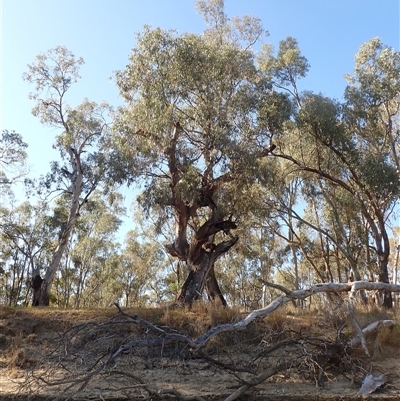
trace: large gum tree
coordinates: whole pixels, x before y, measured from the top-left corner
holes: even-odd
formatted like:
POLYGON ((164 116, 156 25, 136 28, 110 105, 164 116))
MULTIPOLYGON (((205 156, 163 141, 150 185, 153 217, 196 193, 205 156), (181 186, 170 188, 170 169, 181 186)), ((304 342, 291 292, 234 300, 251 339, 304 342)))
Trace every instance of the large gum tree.
POLYGON ((58 150, 61 158, 61 162, 51 162, 51 171, 41 180, 39 193, 47 196, 52 193, 64 196, 68 201, 68 215, 64 222, 60 223, 60 231, 57 245, 43 278, 39 267, 32 268, 33 306, 49 306, 52 283, 59 268, 60 262, 67 248, 73 230, 86 202, 94 190, 99 187, 107 175, 106 171, 109 165, 106 138, 109 131, 106 117, 110 107, 105 102, 99 105, 86 99, 81 104, 74 108, 70 107, 66 102, 67 93, 70 88, 79 78, 79 68, 84 59, 76 59, 72 52, 63 46, 58 46, 37 56, 34 62, 28 66, 28 70, 24 75, 25 80, 35 85, 35 90, 29 94, 35 105, 31 113, 40 119, 42 124, 56 129, 54 148, 58 150))
MULTIPOLYGON (((265 35, 258 19, 247 17, 229 20, 224 14, 222 1, 202 1, 198 6, 210 28, 201 35, 187 34, 179 35, 175 32, 146 28, 138 35, 136 47, 132 50, 127 67, 116 74, 116 82, 126 103, 117 114, 115 141, 119 149, 119 156, 124 162, 123 175, 129 182, 139 178, 144 180, 143 191, 138 199, 146 209, 157 214, 160 226, 174 219, 175 229, 173 241, 165 246, 166 252, 187 264, 188 274, 176 301, 181 305, 189 305, 206 291, 210 299, 226 304, 214 271, 215 263, 237 243, 241 220, 245 220, 245 206, 252 195, 251 187, 262 162, 269 153, 269 142, 259 118, 260 105, 269 101, 275 104, 284 101, 285 97, 273 92, 270 83, 258 73, 251 45, 265 35)), ((278 125, 282 111, 276 106, 264 114, 263 121, 274 120, 278 125)))

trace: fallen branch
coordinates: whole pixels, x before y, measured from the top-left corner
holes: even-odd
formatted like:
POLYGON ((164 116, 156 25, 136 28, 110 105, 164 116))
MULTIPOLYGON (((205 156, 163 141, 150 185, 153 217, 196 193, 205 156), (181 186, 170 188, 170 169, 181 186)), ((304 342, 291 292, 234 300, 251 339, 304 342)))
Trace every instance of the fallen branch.
POLYGON ((280 372, 288 369, 294 365, 289 362, 285 362, 279 364, 264 371, 249 380, 242 386, 237 390, 228 396, 224 401, 232 401, 236 400, 252 387, 256 386, 271 377, 280 372))
MULTIPOLYGON (((391 327, 396 323, 392 320, 380 320, 372 323, 368 325, 362 330, 363 336, 366 336, 378 330, 382 327, 391 327)), ((350 340, 348 344, 351 348, 357 345, 361 342, 361 338, 357 335, 350 340)))
MULTIPOLYGON (((265 284, 282 291, 283 295, 279 296, 264 308, 252 311, 243 319, 235 323, 222 324, 212 328, 196 339, 190 337, 167 327, 156 325, 135 315, 128 315, 117 303, 118 314, 104 323, 86 323, 68 330, 57 343, 56 349, 61 355, 52 355, 53 365, 40 372, 40 377, 30 377, 30 386, 45 384, 52 387, 58 386, 63 395, 73 391, 75 394, 83 390, 96 375, 106 378, 112 374, 123 375, 120 368, 116 371, 117 360, 123 355, 140 355, 139 348, 160 348, 162 357, 168 344, 170 351, 177 352, 170 346, 177 343, 179 350, 191 349, 191 356, 209 361, 219 368, 232 372, 243 372, 246 376, 246 380, 240 378, 240 387, 227 397, 224 401, 234 401, 241 397, 246 391, 278 373, 291 368, 296 368, 300 371, 308 368, 312 374, 324 372, 325 366, 346 367, 352 363, 347 353, 334 352, 341 358, 339 363, 333 362, 330 350, 338 346, 340 350, 361 344, 369 357, 365 336, 383 327, 389 327, 396 323, 391 320, 384 320, 370 324, 362 330, 355 319, 353 301, 358 290, 384 290, 392 292, 400 292, 400 285, 358 281, 349 283, 322 283, 306 289, 291 291, 282 286, 266 282, 265 284), (241 366, 234 363, 227 363, 226 358, 218 361, 206 356, 204 346, 213 338, 221 333, 245 330, 255 319, 264 318, 288 302, 297 299, 303 299, 317 294, 349 292, 349 310, 357 335, 349 340, 342 341, 339 328, 338 341, 327 344, 326 339, 304 338, 286 338, 257 353, 256 357, 260 363, 241 366), (285 359, 270 359, 274 362, 261 362, 266 357, 270 358, 274 351, 281 347, 286 347, 285 359), (63 365, 78 360, 76 374, 70 371, 63 365), (129 322, 140 326, 139 334, 132 337, 129 322), (65 376, 55 373, 60 367, 68 372, 65 376), (255 374, 248 380, 248 374, 255 374), (293 359, 294 351, 298 357, 293 359)), ((173 389, 160 389, 135 376, 126 374, 124 379, 133 381, 125 389, 141 389, 146 391, 154 398, 162 399, 173 398, 183 400, 203 400, 200 395, 184 395, 173 389)))
MULTIPOLYGON (((362 290, 384 290, 392 292, 400 292, 400 285, 389 284, 380 282, 374 282, 358 281, 346 283, 321 283, 306 289, 291 291, 280 285, 261 280, 265 284, 280 290, 286 294, 277 298, 264 308, 252 311, 245 318, 238 322, 219 325, 212 328, 202 335, 195 341, 184 335, 180 334, 171 334, 147 321, 136 316, 133 317, 122 311, 118 304, 115 304, 120 313, 137 323, 142 323, 164 334, 168 338, 165 338, 169 343, 175 340, 181 342, 187 343, 190 348, 198 350, 219 333, 243 330, 252 322, 258 318, 264 318, 288 302, 294 299, 304 299, 319 293, 350 292, 350 308, 352 307, 356 292, 362 290)), ((121 352, 127 351, 130 347, 125 343, 110 359, 110 361, 115 359, 121 352)), ((362 332, 354 318, 353 323, 359 335, 362 342, 362 332)), ((146 345, 158 345, 150 342, 146 345)), ((137 345, 136 341, 129 346, 137 345)))
POLYGON ((384 374, 382 374, 378 376, 373 376, 372 374, 368 373, 364 379, 362 383, 362 385, 358 393, 359 395, 363 396, 363 397, 368 395, 375 391, 380 387, 384 385, 388 380, 387 376, 384 374))
POLYGON ((277 288, 281 289, 285 294, 280 296, 264 308, 253 311, 242 320, 238 322, 221 325, 212 328, 196 340, 196 349, 203 347, 210 339, 221 333, 225 332, 243 330, 252 322, 258 318, 264 318, 288 302, 294 299, 304 299, 319 293, 346 292, 350 291, 352 296, 359 290, 385 290, 391 292, 400 292, 400 285, 389 284, 380 282, 376 282, 354 281, 356 282, 342 283, 321 283, 306 289, 291 291, 281 286, 273 285, 277 288))
POLYGON ((351 291, 350 293, 349 308, 349 315, 355 329, 358 335, 357 337, 360 341, 363 349, 367 356, 370 357, 370 354, 368 350, 365 337, 363 332, 356 319, 355 315, 353 299, 353 295, 351 291))
POLYGON ((258 281, 260 281, 267 286, 273 288, 277 289, 289 296, 291 295, 292 291, 281 285, 269 282, 265 280, 261 279, 258 281))

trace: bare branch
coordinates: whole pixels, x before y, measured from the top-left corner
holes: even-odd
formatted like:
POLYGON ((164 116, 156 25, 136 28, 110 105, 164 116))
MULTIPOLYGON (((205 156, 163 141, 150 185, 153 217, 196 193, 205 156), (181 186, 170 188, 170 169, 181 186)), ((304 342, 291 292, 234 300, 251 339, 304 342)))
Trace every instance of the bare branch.
POLYGON ((198 349, 204 346, 210 339, 223 332, 243 330, 253 321, 257 318, 262 318, 267 316, 277 309, 293 299, 304 299, 316 294, 324 292, 328 293, 333 292, 347 292, 352 291, 354 293, 360 290, 383 290, 393 292, 400 292, 400 285, 389 284, 380 282, 376 282, 354 281, 356 282, 344 283, 324 283, 318 284, 307 289, 303 289, 290 292, 277 298, 264 308, 253 311, 242 320, 236 323, 232 323, 216 326, 198 338, 196 342, 198 349))
POLYGON ((242 386, 237 390, 227 397, 224 401, 232 401, 236 400, 248 390, 253 387, 261 383, 266 380, 270 377, 276 374, 293 366, 293 364, 289 362, 283 362, 274 367, 268 368, 270 369, 265 370, 258 375, 248 380, 246 384, 242 386))
POLYGON ((262 283, 269 287, 271 287, 279 290, 286 294, 288 296, 290 296, 292 292, 293 291, 289 290, 281 285, 269 282, 265 280, 261 279, 258 280, 262 282, 262 283))
MULTIPOLYGON (((392 327, 396 324, 394 320, 380 320, 369 324, 363 329, 362 330, 362 335, 364 338, 368 335, 379 330, 380 328, 385 327, 392 327)), ((350 347, 353 347, 357 345, 362 341, 362 337, 361 337, 357 335, 351 339, 350 339, 349 343, 348 343, 350 347)))

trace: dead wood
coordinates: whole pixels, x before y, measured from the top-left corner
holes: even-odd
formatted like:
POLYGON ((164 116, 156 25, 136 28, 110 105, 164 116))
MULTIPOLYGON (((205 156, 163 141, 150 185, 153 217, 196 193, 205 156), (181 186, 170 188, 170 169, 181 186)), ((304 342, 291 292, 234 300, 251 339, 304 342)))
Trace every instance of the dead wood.
POLYGON ((385 384, 388 380, 389 379, 385 376, 387 375, 382 374, 378 376, 373 376, 372 374, 368 373, 364 379, 361 387, 358 393, 359 395, 363 396, 367 396, 367 395, 372 393, 385 384))
MULTIPOLYGON (((236 323, 225 324, 217 326, 211 329, 197 339, 197 349, 202 347, 215 336, 223 332, 243 330, 252 322, 258 318, 264 318, 288 302, 297 299, 304 299, 319 293, 328 293, 349 292, 352 300, 355 299, 355 294, 361 290, 384 290, 392 292, 400 292, 400 285, 389 284, 378 282, 355 281, 348 283, 321 283, 306 289, 291 291, 280 286, 274 284, 274 288, 280 288, 285 294, 277 298, 264 308, 252 311, 242 320, 236 323)), ((271 284, 263 280, 266 285, 271 284)))
MULTIPOLYGON (((396 324, 394 320, 380 320, 369 324, 363 329, 362 328, 362 333, 364 338, 369 335, 375 332, 384 327, 392 327, 396 324)), ((362 340, 362 338, 358 335, 350 339, 348 344, 351 348, 359 344, 362 340)))
POLYGON ((147 364, 146 359, 172 361, 178 359, 182 365, 191 360, 198 360, 210 364, 216 369, 231 374, 238 383, 238 388, 226 397, 225 401, 232 401, 238 399, 251 388, 281 372, 289 370, 319 384, 334 372, 353 377, 367 374, 365 370, 349 353, 351 349, 361 343, 367 356, 369 357, 365 336, 383 327, 388 327, 394 324, 390 319, 372 323, 361 330, 354 313, 354 299, 357 291, 383 289, 394 292, 400 290, 400 286, 356 281, 349 283, 322 283, 306 289, 291 291, 281 286, 266 282, 265 284, 280 290, 284 293, 264 308, 252 311, 243 319, 237 322, 217 325, 195 339, 169 327, 157 325, 136 315, 127 314, 117 303, 118 314, 103 323, 87 322, 67 330, 57 341, 53 350, 37 365, 41 367, 34 369, 24 384, 25 389, 31 389, 33 393, 44 384, 50 388, 59 388, 59 393, 68 396, 76 395, 86 389, 92 381, 101 377, 101 382, 109 392, 124 390, 130 395, 144 392, 155 399, 168 399, 205 401, 200 394, 193 395, 181 394, 176 388, 163 388, 155 383, 150 383, 132 372, 138 362, 147 364), (240 361, 239 352, 235 350, 235 340, 230 340, 232 348, 226 356, 215 358, 211 353, 209 345, 219 335, 223 339, 229 333, 230 338, 238 338, 240 332, 248 329, 250 324, 258 321, 294 299, 303 299, 323 292, 348 292, 349 312, 357 335, 349 339, 345 337, 339 328, 337 338, 333 340, 287 329, 271 334, 277 341, 265 341, 262 336, 258 345, 248 345, 245 352, 246 362, 240 361))
POLYGON ((289 362, 285 362, 272 367, 263 371, 259 374, 251 379, 237 390, 228 396, 224 401, 233 401, 239 398, 252 387, 256 386, 264 381, 280 372, 288 369, 294 365, 289 362))

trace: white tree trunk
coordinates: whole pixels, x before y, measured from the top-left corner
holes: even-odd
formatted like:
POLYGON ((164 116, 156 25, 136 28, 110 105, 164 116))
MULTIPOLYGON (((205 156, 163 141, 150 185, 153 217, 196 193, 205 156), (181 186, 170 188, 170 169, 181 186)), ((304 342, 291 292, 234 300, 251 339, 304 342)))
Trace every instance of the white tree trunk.
POLYGON ((39 296, 37 306, 49 306, 49 300, 52 284, 59 267, 61 259, 66 249, 76 221, 79 215, 80 205, 80 197, 82 193, 83 185, 83 174, 80 159, 80 154, 75 150, 70 150, 69 153, 74 166, 74 180, 72 183, 72 187, 73 197, 67 222, 60 235, 59 242, 42 282, 39 296))

